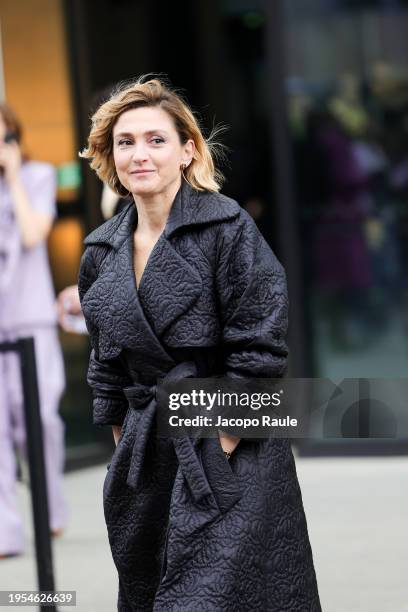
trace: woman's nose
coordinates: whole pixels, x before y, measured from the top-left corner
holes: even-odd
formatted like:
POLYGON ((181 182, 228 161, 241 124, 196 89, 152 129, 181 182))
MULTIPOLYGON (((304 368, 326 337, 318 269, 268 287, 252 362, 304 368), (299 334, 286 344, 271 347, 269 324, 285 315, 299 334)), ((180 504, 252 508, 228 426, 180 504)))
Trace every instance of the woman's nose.
POLYGON ((148 159, 147 149, 143 143, 138 144, 136 143, 133 149, 132 156, 132 161, 138 162, 145 161, 148 159))

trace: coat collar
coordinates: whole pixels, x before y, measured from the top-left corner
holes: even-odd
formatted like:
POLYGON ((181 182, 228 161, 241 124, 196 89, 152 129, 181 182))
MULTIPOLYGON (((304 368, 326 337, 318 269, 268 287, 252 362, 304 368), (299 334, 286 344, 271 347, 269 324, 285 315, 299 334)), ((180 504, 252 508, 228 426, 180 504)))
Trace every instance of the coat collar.
MULTIPOLYGON (((171 238, 179 229, 193 226, 209 224, 235 218, 240 213, 240 206, 233 200, 221 194, 212 192, 202 192, 192 188, 187 182, 183 180, 182 185, 177 193, 171 208, 164 232, 166 238, 171 238)), ((118 250, 129 235, 137 227, 137 209, 132 201, 122 212, 106 222, 88 235, 84 240, 84 245, 99 244, 106 244, 118 250)))

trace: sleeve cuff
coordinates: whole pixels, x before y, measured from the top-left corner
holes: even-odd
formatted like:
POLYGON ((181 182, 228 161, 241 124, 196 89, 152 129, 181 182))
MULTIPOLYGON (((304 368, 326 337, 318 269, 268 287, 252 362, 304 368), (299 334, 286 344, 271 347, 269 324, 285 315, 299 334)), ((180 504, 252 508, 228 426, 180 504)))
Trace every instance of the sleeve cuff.
POLYGON ((111 398, 96 396, 93 400, 93 425, 122 426, 129 407, 127 401, 115 398, 111 398))

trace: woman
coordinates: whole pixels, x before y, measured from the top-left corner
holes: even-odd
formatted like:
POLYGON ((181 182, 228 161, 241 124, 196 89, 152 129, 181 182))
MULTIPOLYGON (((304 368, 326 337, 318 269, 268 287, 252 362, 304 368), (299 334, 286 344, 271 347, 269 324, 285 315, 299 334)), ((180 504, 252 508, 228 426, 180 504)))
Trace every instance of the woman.
POLYGON ((217 439, 164 438, 156 436, 156 408, 155 387, 158 377, 171 382, 187 377, 206 377, 224 373, 232 377, 275 377, 284 375, 287 357, 285 340, 287 309, 286 283, 283 270, 247 213, 234 201, 218 193, 220 182, 209 148, 190 109, 179 96, 158 80, 140 81, 117 91, 94 114, 88 145, 82 155, 90 161, 98 176, 120 195, 133 194, 134 203, 86 237, 79 282, 79 292, 93 347, 88 375, 94 398, 94 423, 112 426, 116 447, 104 484, 104 510, 113 557, 119 574, 118 611, 171 611, 245 612, 320 611, 320 607, 310 545, 292 453, 287 440, 240 440, 227 434, 217 439))
MULTIPOLYGON (((44 446, 51 530, 55 534, 60 534, 67 522, 67 506, 63 492, 64 426, 58 414, 59 403, 65 383, 62 355, 57 335, 53 288, 47 253, 47 239, 55 213, 56 178, 54 169, 48 164, 24 159, 20 149, 21 128, 15 113, 7 105, 0 105, 0 341, 12 341, 21 337, 34 337, 37 363, 41 413, 44 436, 44 446)), ((22 524, 17 507, 15 446, 25 455, 26 440, 20 367, 17 355, 13 353, 0 353, 0 557, 20 554, 24 547, 22 524)))

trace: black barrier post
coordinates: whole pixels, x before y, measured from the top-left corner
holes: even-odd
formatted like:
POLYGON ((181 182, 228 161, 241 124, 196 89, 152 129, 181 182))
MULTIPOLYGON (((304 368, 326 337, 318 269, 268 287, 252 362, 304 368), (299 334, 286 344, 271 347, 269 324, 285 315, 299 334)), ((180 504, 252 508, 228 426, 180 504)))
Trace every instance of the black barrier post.
MULTIPOLYGON (((39 591, 54 591, 54 581, 48 510, 48 500, 43 449, 43 435, 41 418, 34 343, 33 338, 22 338, 13 343, 0 343, 0 351, 14 351, 19 352, 24 401, 25 423, 31 491, 37 567, 38 587, 39 591)), ((58 612, 55 605, 40 606, 41 612, 58 612)))

